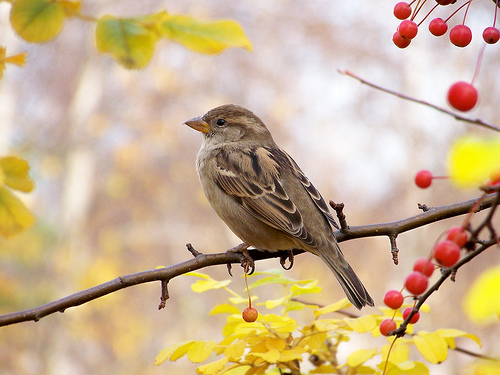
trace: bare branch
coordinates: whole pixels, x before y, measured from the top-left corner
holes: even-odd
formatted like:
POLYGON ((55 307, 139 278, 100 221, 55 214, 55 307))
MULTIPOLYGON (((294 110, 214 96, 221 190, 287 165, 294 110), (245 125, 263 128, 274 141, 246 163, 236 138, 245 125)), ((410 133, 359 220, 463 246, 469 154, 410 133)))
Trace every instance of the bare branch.
POLYGON ((500 132, 500 128, 499 128, 480 119, 473 119, 465 117, 453 112, 428 102, 423 100, 417 99, 401 93, 388 89, 370 82, 366 80, 347 70, 339 70, 337 71, 341 74, 349 76, 359 81, 360 83, 365 84, 371 87, 384 92, 403 99, 427 106, 441 112, 451 116, 457 120, 462 121, 487 128, 494 131, 500 132))
MULTIPOLYGON (((134 285, 157 281, 161 281, 162 285, 161 306, 165 304, 168 297, 167 285, 170 280, 185 273, 213 265, 240 264, 245 258, 241 253, 233 252, 228 252, 212 254, 201 254, 191 246, 187 247, 195 258, 169 267, 140 272, 119 277, 113 280, 32 309, 7 314, 0 316, 0 327, 27 321, 37 321, 46 316, 58 312, 63 312, 68 308, 78 306, 103 296, 134 285)), ((400 233, 444 219, 468 213, 477 204, 477 199, 467 201, 446 206, 430 208, 424 213, 402 220, 388 223, 351 227, 346 230, 337 231, 336 236, 340 242, 358 238, 384 235, 393 237, 400 233)), ((264 259, 287 257, 290 252, 284 251, 272 253, 264 252, 253 249, 248 251, 252 259, 256 261, 264 259)), ((485 197, 478 206, 478 211, 492 206, 495 202, 495 195, 485 197)), ((292 254, 296 255, 305 252, 302 250, 294 250, 292 254)))

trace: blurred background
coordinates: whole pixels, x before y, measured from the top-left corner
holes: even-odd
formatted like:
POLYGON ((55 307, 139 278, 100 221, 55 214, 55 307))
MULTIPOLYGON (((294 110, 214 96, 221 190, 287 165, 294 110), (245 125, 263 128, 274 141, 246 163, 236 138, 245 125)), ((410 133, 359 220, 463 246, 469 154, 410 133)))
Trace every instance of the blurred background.
MULTIPOLYGON (((223 0, 163 1, 93 1, 84 1, 83 14, 131 16, 164 10, 210 19, 230 18, 240 22, 255 47, 253 52, 234 48, 215 56, 198 55, 177 44, 161 41, 151 64, 142 71, 128 71, 95 50, 92 24, 76 19, 67 21, 63 31, 54 41, 40 45, 27 44, 13 34, 8 23, 10 4, 0 3, 0 43, 8 48, 9 54, 28 51, 28 61, 24 69, 8 66, 0 85, 0 155, 16 154, 28 161, 37 187, 33 193, 21 196, 38 218, 34 227, 11 239, 0 239, 0 314, 31 308, 126 274, 175 264, 192 258, 184 245, 189 242, 201 252, 220 252, 239 243, 207 204, 196 174, 195 161, 202 135, 183 125, 184 121, 228 102, 248 107, 265 121, 278 144, 291 154, 326 199, 344 203, 348 222, 352 226, 402 219, 419 213, 417 202, 432 206, 449 204, 479 196, 475 191, 458 191, 447 181, 436 181, 430 189, 420 191, 412 181, 418 169, 428 169, 439 176, 446 173, 446 153, 453 139, 466 132, 489 133, 426 107, 404 101, 372 89, 337 71, 345 68, 377 84, 446 107, 446 90, 457 80, 471 81, 482 42, 481 31, 493 22, 494 4, 490 1, 474 1, 466 21, 474 33, 472 44, 463 50, 452 46, 447 37, 435 38, 423 26, 409 48, 400 51, 390 40, 399 22, 391 13, 396 1, 357 2, 316 0, 307 3, 287 0, 242 2, 223 0)), ((158 311, 160 283, 139 285, 44 319, 0 328, 0 374, 134 374, 193 373, 196 366, 183 359, 154 367, 154 358, 164 347, 190 339, 220 339, 225 316, 208 317, 209 310, 229 297, 221 291, 196 294, 189 288, 194 279, 182 276, 169 283, 170 297, 164 310, 158 311)), ((437 237, 448 227, 462 223, 463 218, 454 218, 399 235, 400 266, 392 264, 388 238, 375 238, 342 242, 342 249, 378 305, 388 289, 400 289, 416 258, 428 255, 437 237)), ((417 329, 458 328, 477 335, 484 341, 482 350, 465 338, 459 345, 490 355, 498 354, 499 327, 474 326, 463 314, 462 298, 472 281, 483 271, 500 260, 499 252, 492 249, 459 271, 456 283, 447 282, 429 301, 431 313, 422 317, 417 329)), ((499 45, 487 46, 476 86, 480 93, 480 104, 469 115, 499 125, 500 74, 498 69, 499 45)), ((300 255, 287 275, 297 279, 319 278, 323 291, 315 302, 329 304, 345 296, 322 261, 310 255, 300 255)), ((473 358, 453 352, 442 366, 430 366, 432 374, 467 373, 464 367, 473 358)), ((245 287, 240 267, 234 267, 233 290, 243 293, 245 287)), ((228 278, 225 266, 202 270, 218 280, 228 278)), ((254 290, 261 300, 278 297, 282 290, 254 290)), ((258 271, 279 268, 277 259, 256 264, 258 271)), ((293 315, 304 324, 313 319, 310 311, 293 315)), ((442 7, 434 16, 446 18, 452 11, 442 7)), ((424 360, 416 352, 413 359, 424 360)))

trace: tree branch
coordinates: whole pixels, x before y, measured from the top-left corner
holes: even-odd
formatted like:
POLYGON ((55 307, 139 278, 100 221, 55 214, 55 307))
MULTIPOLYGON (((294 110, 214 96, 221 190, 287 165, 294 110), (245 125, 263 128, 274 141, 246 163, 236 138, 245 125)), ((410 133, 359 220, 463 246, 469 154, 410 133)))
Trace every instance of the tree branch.
POLYGON ((452 116, 457 120, 462 121, 476 125, 481 126, 494 131, 500 132, 500 128, 497 127, 482 120, 477 118, 475 119, 468 118, 433 104, 423 100, 417 99, 401 93, 388 89, 370 82, 358 76, 352 72, 347 70, 339 70, 337 71, 341 74, 349 76, 357 80, 361 83, 369 86, 376 89, 387 93, 405 100, 411 101, 420 104, 424 105, 446 114, 452 116))
MULTIPOLYGON (((241 253, 229 252, 210 254, 200 254, 188 244, 188 248, 195 258, 166 268, 150 270, 122 276, 110 281, 40 306, 35 308, 7 314, 0 316, 0 327, 27 321, 37 321, 46 316, 58 312, 63 312, 68 308, 78 306, 103 296, 134 285, 157 281, 161 281, 162 288, 160 308, 164 307, 168 296, 167 284, 170 280, 185 273, 214 265, 237 264, 245 260, 241 253)), ((394 238, 400 233, 444 219, 468 213, 477 204, 477 198, 451 205, 432 208, 421 214, 402 220, 386 223, 352 227, 335 232, 339 242, 345 241, 357 238, 386 235, 394 238)), ((286 251, 271 253, 253 249, 248 251, 255 261, 266 259, 286 257, 290 254, 286 251)), ((491 195, 484 198, 476 210, 480 211, 493 205, 495 197, 491 195)), ((292 254, 296 255, 305 252, 302 250, 294 250, 292 254)))

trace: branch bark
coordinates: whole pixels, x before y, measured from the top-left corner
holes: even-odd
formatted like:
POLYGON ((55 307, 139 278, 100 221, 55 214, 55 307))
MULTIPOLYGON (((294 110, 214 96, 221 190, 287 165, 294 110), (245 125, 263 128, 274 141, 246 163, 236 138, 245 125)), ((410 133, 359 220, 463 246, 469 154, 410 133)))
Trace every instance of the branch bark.
MULTIPOLYGON (((5 326, 27 321, 37 321, 46 316, 58 312, 63 312, 68 308, 78 306, 106 295, 131 286, 157 281, 161 281, 162 289, 160 308, 165 305, 168 294, 167 285, 170 280, 185 273, 207 267, 216 265, 239 264, 246 258, 240 253, 228 252, 212 254, 203 254, 190 250, 195 258, 169 267, 140 272, 119 277, 113 280, 37 307, 0 316, 0 326, 5 326)), ((398 234, 441 220, 468 213, 477 204, 477 199, 470 200, 450 205, 432 208, 421 214, 402 220, 385 223, 351 227, 335 232, 339 242, 346 241, 351 239, 384 235, 395 238, 398 234)), ((255 261, 266 259, 286 257, 290 254, 286 251, 273 253, 263 252, 254 249, 248 251, 255 261)), ((483 199, 476 211, 482 210, 492 206, 494 202, 495 194, 483 199)), ((301 250, 293 251, 295 255, 305 252, 301 250)))

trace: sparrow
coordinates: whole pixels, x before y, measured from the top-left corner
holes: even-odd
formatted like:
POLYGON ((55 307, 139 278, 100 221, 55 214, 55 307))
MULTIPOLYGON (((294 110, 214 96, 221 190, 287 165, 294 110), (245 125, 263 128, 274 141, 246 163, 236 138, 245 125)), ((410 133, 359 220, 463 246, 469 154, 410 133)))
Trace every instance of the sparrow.
POLYGON ((205 115, 188 120, 185 124, 203 134, 203 142, 196 160, 197 171, 205 194, 212 207, 233 233, 243 241, 246 247, 252 246, 261 251, 273 252, 287 250, 301 249, 320 257, 329 267, 337 279, 351 303, 359 309, 367 305, 374 306, 373 300, 343 255, 334 234, 334 230, 339 228, 323 198, 293 159, 275 143, 271 134, 261 119, 250 111, 240 106, 228 104, 210 110, 205 115))

